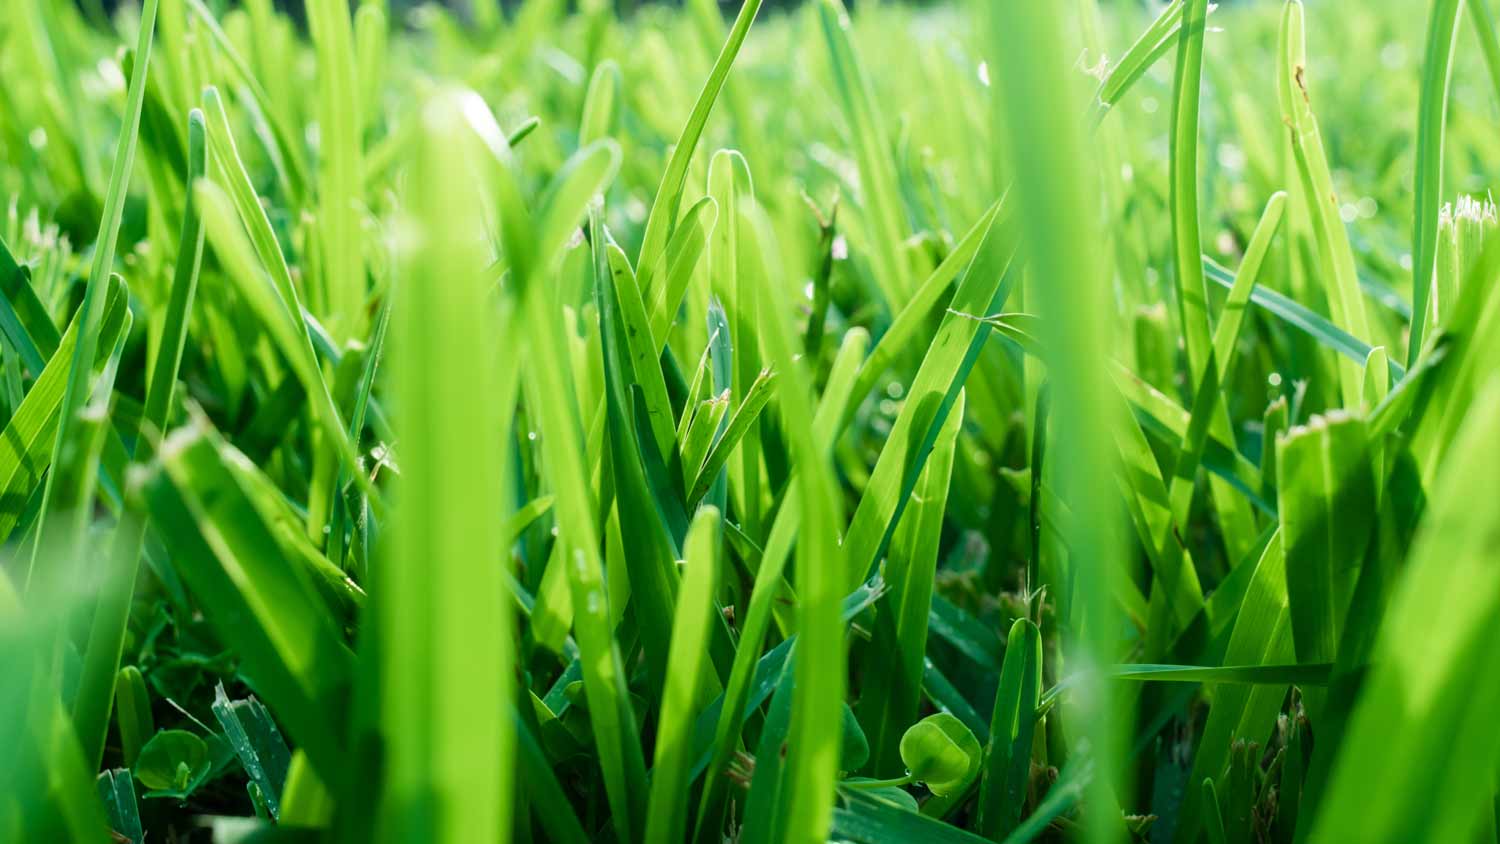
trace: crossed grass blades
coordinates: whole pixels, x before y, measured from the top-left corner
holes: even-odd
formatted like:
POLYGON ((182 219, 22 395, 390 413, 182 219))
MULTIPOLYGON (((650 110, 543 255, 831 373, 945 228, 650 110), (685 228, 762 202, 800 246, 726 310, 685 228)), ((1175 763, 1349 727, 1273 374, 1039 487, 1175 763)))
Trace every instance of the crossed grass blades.
POLYGON ((1500 51, 1489 0, 1303 8, 1300 2, 1116 4, 976 1, 934 8, 818 0, 778 13, 749 0, 728 20, 713 0, 621 12, 601 0, 477 3, 465 19, 433 6, 396 20, 382 0, 309 0, 305 32, 266 1, 150 0, 108 16, 100 3, 16 0, 0 11, 0 415, 0 841, 43 841, 1192 842, 1497 841, 1500 675, 1485 666, 1497 642, 1500 430, 1500 257, 1492 183, 1500 51))

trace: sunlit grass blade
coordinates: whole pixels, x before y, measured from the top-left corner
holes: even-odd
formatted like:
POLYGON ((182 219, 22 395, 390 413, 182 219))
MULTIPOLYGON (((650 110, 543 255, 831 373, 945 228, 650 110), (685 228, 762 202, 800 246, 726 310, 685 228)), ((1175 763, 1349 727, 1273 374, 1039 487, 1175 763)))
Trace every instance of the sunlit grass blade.
POLYGON ((519 377, 501 375, 506 363, 491 339, 511 331, 510 304, 494 301, 484 276, 485 256, 479 251, 483 200, 471 177, 486 159, 477 139, 464 124, 457 96, 440 97, 426 112, 413 174, 420 189, 412 207, 418 240, 397 293, 393 363, 395 386, 402 407, 400 499, 390 547, 379 561, 376 574, 380 664, 381 732, 385 740, 385 789, 380 810, 384 840, 498 840, 510 827, 512 732, 508 720, 495 717, 512 697, 514 656, 510 614, 499 567, 506 490, 501 445, 507 438, 519 377), (461 409, 443 398, 461 393, 471 395, 461 409))
POLYGON ((982 776, 979 802, 979 830, 993 841, 1003 840, 1018 824, 1030 777, 1033 739, 1042 680, 1042 643, 1040 630, 1029 619, 1018 619, 1011 628, 990 725, 991 735, 982 776))
MULTIPOLYGON (((86 759, 97 762, 103 751, 105 733, 145 536, 146 523, 139 515, 124 522, 117 530, 91 626, 73 712, 75 725, 86 759)), ((204 232, 191 191, 187 195, 176 266, 155 365, 148 387, 143 425, 147 442, 165 432, 181 363, 203 253, 204 232)), ((206 154, 203 114, 195 109, 190 115, 187 185, 204 175, 206 154)), ((137 445, 138 456, 147 456, 151 447, 137 445)))
POLYGON ((1442 206, 1443 152, 1450 84, 1463 0, 1435 0, 1431 5, 1419 103, 1413 201, 1414 209, 1412 244, 1412 316, 1406 365, 1412 367, 1421 351, 1430 305, 1438 242, 1438 216, 1442 206))
MULTIPOLYGON (((89 381, 93 373, 106 306, 106 300, 123 218, 127 191, 133 169, 153 42, 158 0, 146 0, 142 10, 141 25, 135 50, 135 72, 129 84, 125 116, 116 145, 112 169, 83 301, 79 307, 78 332, 59 409, 52 460, 55 465, 70 444, 70 428, 89 395, 89 381)), ((49 474, 45 483, 39 520, 46 520, 51 509, 50 498, 53 475, 49 474)))
MULTIPOLYGON (((997 108, 997 137, 1014 173, 1013 196, 1026 213, 1017 215, 1016 229, 1035 278, 1052 399, 1053 438, 1068 445, 1051 464, 1059 496, 1076 517, 1067 540, 1073 551, 1073 588, 1064 617, 1087 620, 1069 631, 1071 662, 1089 677, 1111 658, 1116 634, 1113 595, 1123 567, 1114 504, 1096 493, 1097 474, 1111 466, 1111 417, 1099 411, 1110 406, 1107 368, 1106 277, 1092 245, 1099 240, 1093 215, 1077 213, 1095 201, 1090 186, 1094 166, 1075 103, 1079 101, 1064 55, 1063 24, 1053 8, 1007 6, 982 12, 997 108)), ((1099 774, 1090 779, 1089 812, 1085 812, 1086 841, 1113 840, 1119 818, 1110 816, 1119 730, 1108 693, 1092 678, 1085 681, 1091 690, 1076 707, 1080 735, 1087 735, 1099 774)))
MULTIPOLYGON (((1313 113, 1307 81, 1307 59, 1302 0, 1288 0, 1283 10, 1280 35, 1277 90, 1282 117, 1287 126, 1301 189, 1307 199, 1318 256, 1316 265, 1308 269, 1324 276, 1332 322, 1358 338, 1369 338, 1370 330, 1347 231, 1341 217, 1317 118, 1313 113)), ((1346 406, 1357 406, 1360 385, 1358 368, 1352 362, 1340 360, 1337 365, 1342 397, 1346 406)))
POLYGON ((677 223, 678 211, 690 163, 715 102, 761 6, 763 0, 743 0, 737 17, 684 126, 667 164, 647 218, 641 249, 635 265, 640 270, 640 288, 650 294, 656 281, 652 275, 677 223))

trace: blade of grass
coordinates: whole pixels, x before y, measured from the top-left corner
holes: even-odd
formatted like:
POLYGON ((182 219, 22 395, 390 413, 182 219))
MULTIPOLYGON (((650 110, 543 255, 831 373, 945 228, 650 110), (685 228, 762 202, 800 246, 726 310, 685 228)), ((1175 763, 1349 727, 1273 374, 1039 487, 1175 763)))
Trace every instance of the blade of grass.
MULTIPOLYGON (((131 172, 133 168, 152 49, 158 0, 146 0, 142 10, 141 25, 135 49, 136 69, 129 84, 125 115, 115 150, 114 159, 95 245, 95 250, 82 303, 79 307, 79 329, 59 409, 52 460, 55 465, 66 449, 71 447, 70 428, 87 398, 99 342, 111 272, 118 244, 131 172)), ((38 516, 38 537, 50 513, 53 473, 44 482, 41 510, 38 516)))
POLYGON ((688 828, 690 743, 692 726, 702 702, 703 674, 719 573, 717 539, 719 514, 712 506, 700 510, 689 530, 686 551, 687 565, 674 616, 668 662, 668 681, 663 697, 653 768, 645 840, 649 841, 682 841, 688 828))
MULTIPOLYGON (((118 527, 91 626, 72 715, 85 758, 97 766, 101 758, 118 669, 145 538, 146 523, 138 514, 118 527)), ((150 456, 153 439, 166 429, 182 357, 203 253, 204 231, 191 190, 186 199, 176 265, 155 365, 148 387, 143 424, 145 447, 138 446, 138 458, 150 456)), ((187 185, 204 176, 206 147, 203 113, 195 109, 189 115, 187 185)))
POLYGON ((1463 0, 1435 0, 1431 5, 1419 100, 1413 201, 1414 209, 1412 244, 1412 316, 1406 366, 1413 367, 1421 350, 1429 310, 1436 259, 1443 172, 1443 152, 1450 84, 1463 0))

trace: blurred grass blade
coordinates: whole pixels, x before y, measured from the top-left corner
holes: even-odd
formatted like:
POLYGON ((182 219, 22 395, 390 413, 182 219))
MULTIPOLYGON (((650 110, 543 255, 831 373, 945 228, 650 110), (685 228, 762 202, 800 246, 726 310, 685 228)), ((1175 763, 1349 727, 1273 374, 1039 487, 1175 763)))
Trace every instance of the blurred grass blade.
POLYGON ((1486 491, 1497 458, 1495 432, 1500 426, 1500 387, 1492 377, 1473 409, 1450 454, 1413 548, 1410 564, 1397 583, 1372 656, 1372 666, 1339 753, 1323 804, 1312 827, 1311 841, 1329 837, 1458 840, 1470 834, 1475 818, 1492 806, 1494 763, 1500 742, 1491 717, 1500 705, 1500 679, 1493 672, 1472 670, 1496 649, 1495 603, 1500 591, 1493 562, 1494 537, 1500 526, 1500 511, 1486 491))
POLYGON ((508 307, 497 307, 486 284, 476 227, 483 203, 471 176, 485 160, 477 138, 464 126, 456 96, 441 96, 425 111, 414 169, 413 224, 420 234, 398 294, 393 349, 394 385, 402 407, 400 501, 391 535, 394 544, 380 560, 376 579, 379 634, 381 733, 385 741, 385 789, 380 810, 384 840, 495 840, 510 828, 511 761, 514 739, 509 721, 495 716, 512 697, 514 660, 510 614, 497 560, 506 509, 500 443, 506 442, 518 380, 500 375, 502 362, 490 339, 509 330, 508 307), (444 397, 469 395, 461 408, 444 397))

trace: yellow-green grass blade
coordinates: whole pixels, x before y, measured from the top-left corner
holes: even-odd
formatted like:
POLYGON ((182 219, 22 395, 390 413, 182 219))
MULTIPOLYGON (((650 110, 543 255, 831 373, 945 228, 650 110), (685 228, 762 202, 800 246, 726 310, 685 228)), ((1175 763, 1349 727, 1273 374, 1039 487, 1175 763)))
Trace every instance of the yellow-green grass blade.
POLYGON ((317 361, 317 355, 285 257, 280 248, 266 211, 260 202, 237 149, 222 99, 214 88, 204 91, 210 155, 218 182, 202 180, 194 185, 207 233, 216 254, 303 386, 328 447, 334 448, 345 470, 353 477, 378 511, 383 509, 380 495, 366 474, 317 361))
POLYGON ((321 236, 319 257, 322 270, 322 315, 329 319, 337 336, 363 337, 368 319, 365 304, 366 277, 359 211, 364 180, 361 128, 363 122, 356 74, 352 27, 348 3, 343 0, 313 0, 307 5, 308 21, 317 60, 318 96, 318 122, 320 135, 318 229, 321 236))
POLYGON ((1074 516, 1068 536, 1075 585, 1065 617, 1084 620, 1081 627, 1070 625, 1071 665, 1082 671, 1091 692, 1075 706, 1079 734, 1087 736, 1098 775, 1091 777, 1084 819, 1086 841, 1113 841, 1119 821, 1108 810, 1119 773, 1115 764, 1121 714, 1111 704, 1107 687, 1096 687, 1098 671, 1115 651, 1115 585, 1124 570, 1114 503, 1097 494, 1098 473, 1111 465, 1111 416, 1098 411, 1108 406, 1111 391, 1107 366, 1106 277, 1093 245, 1099 241, 1094 215, 1078 213, 1096 200, 1090 184, 1094 164, 1075 105, 1080 99, 1069 68, 1061 18, 1052 7, 1006 4, 987 11, 984 31, 996 105, 997 137, 1014 175, 1012 194, 1025 213, 1017 215, 1016 230, 1033 274, 1052 395, 1052 441, 1068 445, 1051 463, 1058 494, 1074 516))
POLYGON ((672 626, 667 678, 659 719, 645 837, 646 841, 683 841, 688 825, 692 726, 704 702, 702 676, 708 667, 706 657, 715 608, 715 596, 719 578, 718 513, 713 507, 704 507, 695 518, 687 536, 685 570, 672 626))
MULTIPOLYGON (((80 329, 80 317, 75 316, 51 357, 0 435, 0 538, 10 536, 26 512, 27 501, 43 480, 43 474, 51 463, 50 450, 55 443, 68 373, 73 362, 80 329)), ((128 321, 128 292, 118 276, 111 276, 104 302, 104 312, 96 331, 96 342, 104 348, 114 348, 128 321)), ((93 367, 95 378, 103 368, 102 361, 95 361, 93 367)))
MULTIPOLYGON (((1370 337, 1370 329, 1356 274, 1353 251, 1340 213, 1318 121, 1312 109, 1307 79, 1307 57, 1303 3, 1299 0, 1288 0, 1283 11, 1280 31, 1277 92, 1283 121, 1287 127, 1302 193, 1308 198, 1310 220, 1316 244, 1317 264, 1309 270, 1326 277, 1331 322, 1358 338, 1370 337)), ((1339 360, 1338 372, 1344 406, 1356 407, 1361 386, 1358 367, 1351 361, 1339 360)))
MULTIPOLYGON (((785 834, 775 839, 790 844, 811 844, 825 840, 832 809, 833 787, 839 761, 840 721, 844 698, 844 635, 839 606, 846 589, 834 527, 842 522, 842 506, 826 452, 814 441, 812 385, 805 361, 797 356, 779 302, 761 299, 762 342, 783 384, 779 402, 782 426, 798 465, 796 485, 800 495, 801 527, 797 535, 798 648, 788 736, 787 773, 779 786, 777 804, 786 808, 777 826, 785 834)), ((744 271, 752 274, 752 283, 768 288, 775 252, 768 221, 757 207, 745 207, 744 271)))
MULTIPOLYGON (((1336 656, 1339 638, 1369 537, 1368 514, 1375 512, 1375 481, 1369 457, 1368 430, 1362 418, 1342 414, 1315 418, 1307 425, 1292 429, 1277 442, 1280 519, 1286 556, 1287 586, 1296 656, 1300 663, 1331 662, 1336 656)), ((1310 706, 1310 713, 1316 717, 1316 706, 1310 706)))
POLYGON ((910 386, 843 539, 845 586, 850 588, 865 579, 892 534, 936 438, 988 336, 989 325, 971 317, 998 308, 1006 300, 1014 276, 1008 271, 1017 247, 1017 227, 993 221, 954 296, 910 386))
POLYGON ((507 442, 518 380, 493 341, 511 331, 510 304, 495 302, 484 274, 486 260, 480 249, 483 200, 472 178, 486 161, 478 139, 465 125, 458 96, 444 96, 426 110, 412 175, 418 188, 412 207, 415 246, 397 294, 392 362, 394 386, 402 408, 401 467, 391 544, 380 557, 375 581, 379 652, 380 731, 384 741, 384 789, 379 810, 382 840, 501 840, 510 827, 514 735, 509 720, 498 716, 512 697, 515 660, 509 598, 505 594, 500 563, 506 502, 501 443, 507 442), (448 399, 461 393, 470 396, 461 407, 448 399))

